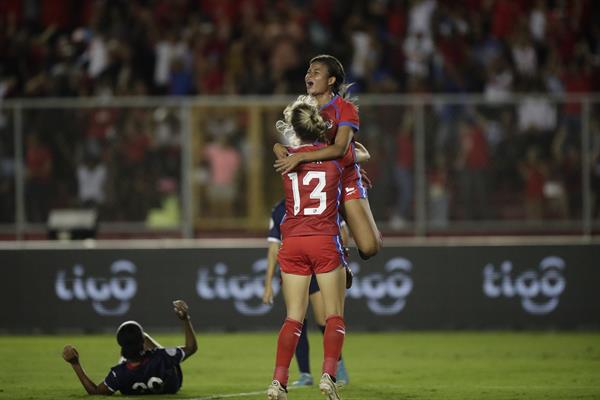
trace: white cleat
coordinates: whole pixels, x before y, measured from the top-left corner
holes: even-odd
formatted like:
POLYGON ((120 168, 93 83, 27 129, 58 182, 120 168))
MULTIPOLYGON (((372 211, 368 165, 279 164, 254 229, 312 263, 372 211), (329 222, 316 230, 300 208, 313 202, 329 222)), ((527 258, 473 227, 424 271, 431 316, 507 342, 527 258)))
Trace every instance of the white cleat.
POLYGON ((279 381, 275 380, 273 380, 271 384, 267 390, 267 400, 287 400, 287 390, 283 387, 279 381))
POLYGON ((328 373, 324 373, 321 378, 319 388, 322 394, 325 395, 328 400, 341 400, 337 391, 337 386, 328 373))

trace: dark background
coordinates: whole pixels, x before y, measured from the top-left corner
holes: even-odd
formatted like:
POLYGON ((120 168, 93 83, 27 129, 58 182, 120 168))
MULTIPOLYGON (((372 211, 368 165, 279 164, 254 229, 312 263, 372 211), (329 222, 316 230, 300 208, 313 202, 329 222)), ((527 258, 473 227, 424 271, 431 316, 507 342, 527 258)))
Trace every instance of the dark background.
MULTIPOLYGON (((188 301, 196 327, 200 330, 261 330, 278 328, 284 315, 282 295, 276 297, 275 306, 262 315, 244 315, 239 312, 232 295, 232 289, 248 299, 237 303, 255 309, 260 306, 264 273, 257 266, 265 267, 265 249, 236 248, 232 249, 105 249, 75 250, 0 250, 0 332, 112 331, 121 321, 135 318, 148 329, 167 330, 180 328, 169 303, 176 298, 188 301), (93 277, 94 288, 101 289, 105 284, 135 280, 137 286, 128 311, 122 315, 104 316, 96 312, 88 290, 84 289, 86 299, 61 300, 57 295, 57 279, 61 270, 67 280, 65 287, 74 295, 75 265, 80 265, 80 280, 85 288, 93 277), (111 265, 118 260, 127 260, 135 265, 135 272, 111 273, 111 265), (217 298, 199 297, 196 286, 202 286, 217 298)), ((386 248, 375 258, 366 262, 352 263, 356 272, 355 285, 348 294, 346 310, 347 324, 356 330, 449 329, 600 329, 600 270, 597 265, 600 245, 570 245, 565 246, 427 246, 386 248), (547 314, 533 315, 523 309, 521 295, 487 297, 483 289, 485 265, 491 264, 497 273, 505 261, 512 262, 508 290, 515 287, 517 278, 527 273, 536 283, 546 273, 539 268, 540 262, 549 255, 561 258, 566 266, 557 273, 564 278, 565 288, 558 297, 558 306, 547 314), (402 300, 392 295, 412 284, 402 309, 389 315, 377 315, 368 304, 375 302, 381 306, 389 306, 402 300), (390 266, 398 263, 411 266, 409 270, 389 270, 390 266)), ((105 309, 114 310, 121 302, 108 290, 109 298, 99 302, 105 309)), ((541 295, 531 299, 538 303, 547 302, 548 298, 541 295)), ((498 278, 494 286, 501 287, 502 281, 498 278)))

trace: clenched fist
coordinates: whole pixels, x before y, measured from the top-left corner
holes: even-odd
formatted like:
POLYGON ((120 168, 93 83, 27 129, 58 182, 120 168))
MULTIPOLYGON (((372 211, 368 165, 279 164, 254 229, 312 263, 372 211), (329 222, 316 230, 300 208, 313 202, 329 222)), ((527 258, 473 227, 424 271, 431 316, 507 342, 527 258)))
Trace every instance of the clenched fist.
POLYGON ((188 307, 186 303, 182 300, 175 300, 177 301, 173 301, 174 311, 179 319, 182 320, 186 320, 190 318, 189 314, 188 313, 188 307))
POLYGON ((67 362, 73 364, 77 364, 79 361, 79 355, 77 351, 74 347, 70 345, 66 345, 63 350, 63 359, 67 362))

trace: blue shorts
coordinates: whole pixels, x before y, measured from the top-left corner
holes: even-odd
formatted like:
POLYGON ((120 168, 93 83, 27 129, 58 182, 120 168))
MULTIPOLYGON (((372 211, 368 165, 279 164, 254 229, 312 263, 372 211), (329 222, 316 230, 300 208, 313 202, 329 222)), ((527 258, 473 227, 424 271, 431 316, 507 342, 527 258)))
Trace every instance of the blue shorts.
POLYGON ((309 289, 309 295, 311 295, 315 293, 320 291, 316 277, 316 275, 314 274, 312 274, 309 289))

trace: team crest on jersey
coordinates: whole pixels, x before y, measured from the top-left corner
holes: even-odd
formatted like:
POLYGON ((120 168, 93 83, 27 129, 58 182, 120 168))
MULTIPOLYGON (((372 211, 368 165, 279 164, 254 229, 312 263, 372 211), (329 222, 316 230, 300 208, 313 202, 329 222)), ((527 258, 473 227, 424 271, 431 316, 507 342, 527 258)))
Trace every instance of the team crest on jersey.
POLYGON ((327 120, 325 121, 326 127, 327 130, 331 129, 334 125, 334 124, 331 120, 327 120))

